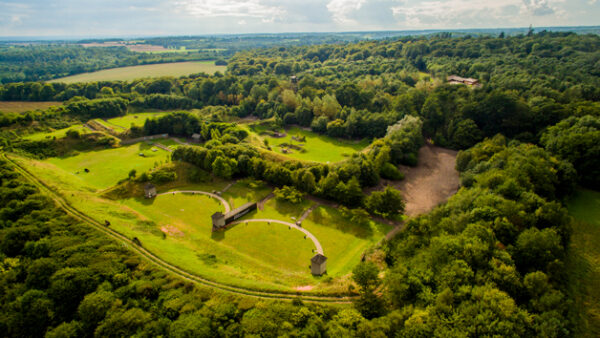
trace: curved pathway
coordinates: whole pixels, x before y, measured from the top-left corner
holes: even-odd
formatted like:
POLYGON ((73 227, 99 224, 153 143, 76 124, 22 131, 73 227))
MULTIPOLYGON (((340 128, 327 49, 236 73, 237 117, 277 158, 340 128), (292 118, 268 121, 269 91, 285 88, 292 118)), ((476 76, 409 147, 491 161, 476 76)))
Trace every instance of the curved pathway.
MULTIPOLYGON (((316 294, 298 294, 297 292, 267 291, 263 291, 230 285, 225 284, 210 280, 188 272, 174 265, 163 260, 143 247, 134 243, 131 239, 109 227, 108 227, 73 207, 61 196, 57 192, 31 173, 11 159, 8 158, 4 153, 0 153, 0 157, 8 161, 24 177, 46 194, 62 209, 69 215, 87 224, 115 240, 124 244, 131 250, 154 264, 160 268, 188 281, 226 291, 246 296, 267 299, 274 299, 291 301, 300 298, 306 302, 339 303, 351 303, 357 296, 328 296, 316 294)), ((276 222, 287 224, 287 222, 276 221, 276 222)))
POLYGON ((181 191, 171 191, 158 194, 155 196, 170 195, 171 195, 183 193, 194 194, 201 194, 209 196, 218 200, 222 203, 225 209, 225 213, 229 212, 231 210, 230 206, 226 200, 220 196, 212 193, 202 191, 190 190, 185 190, 181 191))
POLYGON ((288 222, 278 220, 270 219, 250 219, 246 220, 236 221, 229 224, 229 225, 242 224, 240 223, 253 222, 276 223, 286 225, 302 232, 309 238, 312 240, 315 245, 317 253, 323 255, 323 250, 321 245, 317 238, 311 233, 307 230, 295 224, 288 222))

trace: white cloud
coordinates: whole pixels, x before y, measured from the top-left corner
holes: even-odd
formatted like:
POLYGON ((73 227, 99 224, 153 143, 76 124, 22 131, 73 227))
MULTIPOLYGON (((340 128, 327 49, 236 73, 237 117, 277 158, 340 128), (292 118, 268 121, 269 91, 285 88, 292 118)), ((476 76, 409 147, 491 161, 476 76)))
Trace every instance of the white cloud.
POLYGON ((536 16, 541 16, 553 14, 555 13, 555 9, 554 8, 550 6, 550 4, 548 0, 523 0, 523 2, 527 9, 530 13, 536 16))
POLYGON ((331 0, 326 6, 328 10, 331 14, 333 19, 336 23, 343 24, 347 24, 352 23, 355 21, 349 18, 349 16, 352 12, 359 10, 366 1, 367 0, 331 0))
POLYGON ((197 17, 216 17, 225 16, 240 17, 257 18, 269 20, 273 20, 276 18, 280 18, 286 14, 285 10, 278 6, 266 5, 262 4, 260 0, 250 0, 246 1, 242 0, 182 0, 175 3, 187 13, 197 17))

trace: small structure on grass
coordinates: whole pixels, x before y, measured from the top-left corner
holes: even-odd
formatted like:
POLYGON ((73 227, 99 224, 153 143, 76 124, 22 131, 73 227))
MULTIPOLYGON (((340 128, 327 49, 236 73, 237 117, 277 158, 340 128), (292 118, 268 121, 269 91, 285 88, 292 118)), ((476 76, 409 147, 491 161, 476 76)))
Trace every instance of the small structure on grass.
POLYGON ((201 141, 201 134, 197 133, 193 133, 195 134, 192 134, 192 140, 197 143, 200 143, 201 141))
POLYGON ((311 262, 311 272, 313 275, 320 276, 326 273, 326 265, 327 257, 319 253, 316 254, 316 255, 312 257, 311 262))
POLYGON ((144 194, 145 198, 149 198, 147 199, 153 198, 157 195, 156 188, 152 183, 147 183, 144 187, 144 194))
POLYGON ((212 222, 213 224, 212 231, 216 231, 222 229, 228 224, 238 219, 252 211, 257 209, 257 202, 249 202, 225 214, 221 213, 222 212, 217 212, 212 215, 212 222))

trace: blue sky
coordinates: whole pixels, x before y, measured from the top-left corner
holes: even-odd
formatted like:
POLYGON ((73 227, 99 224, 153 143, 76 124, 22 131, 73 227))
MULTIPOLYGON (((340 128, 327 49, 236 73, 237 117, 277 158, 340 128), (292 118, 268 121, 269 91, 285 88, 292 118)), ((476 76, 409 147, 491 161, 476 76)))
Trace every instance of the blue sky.
POLYGON ((483 28, 541 26, 581 26, 600 25, 600 0, 353 0, 303 0, 299 1, 283 0, 131 0, 0 0, 0 36, 66 36, 85 37, 118 36, 194 35, 228 33, 390 30, 483 28))

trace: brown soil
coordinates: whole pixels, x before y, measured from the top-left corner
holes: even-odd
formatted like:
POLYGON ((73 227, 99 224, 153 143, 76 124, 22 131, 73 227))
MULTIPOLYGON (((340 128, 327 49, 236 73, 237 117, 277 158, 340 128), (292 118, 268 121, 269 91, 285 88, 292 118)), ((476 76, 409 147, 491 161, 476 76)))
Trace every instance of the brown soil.
POLYGON ((419 150, 418 165, 414 167, 400 166, 400 170, 405 174, 405 179, 398 182, 389 182, 387 183, 402 191, 406 202, 406 207, 405 214, 409 216, 414 216, 428 212, 441 203, 445 202, 449 197, 456 193, 459 187, 459 175, 455 168, 455 163, 457 152, 452 150, 437 147, 427 144, 419 150))
POLYGON ((184 235, 184 233, 176 227, 168 225, 170 226, 165 226, 161 227, 161 231, 166 234, 175 237, 183 237, 184 235))

